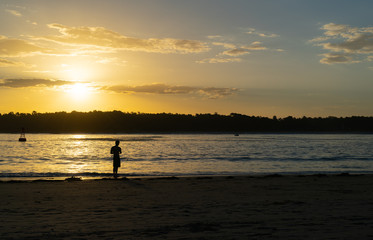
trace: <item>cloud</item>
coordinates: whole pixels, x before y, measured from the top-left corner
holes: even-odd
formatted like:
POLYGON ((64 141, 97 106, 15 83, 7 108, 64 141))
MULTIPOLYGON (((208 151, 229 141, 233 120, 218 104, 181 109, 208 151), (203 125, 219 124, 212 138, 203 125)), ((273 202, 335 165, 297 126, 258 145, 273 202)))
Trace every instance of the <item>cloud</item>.
MULTIPOLYGON (((255 41, 248 44, 236 43, 219 41, 215 41, 211 43, 213 46, 222 47, 226 49, 228 49, 215 55, 215 57, 208 58, 200 60, 195 62, 200 63, 225 63, 240 62, 243 60, 240 58, 236 58, 239 56, 247 55, 251 53, 253 51, 263 51, 267 50, 279 52, 283 52, 285 50, 279 49, 269 49, 263 45, 263 43, 259 41, 255 41), (235 58, 228 58, 230 57, 237 57, 235 58), (230 56, 228 57, 223 57, 225 56, 230 56)), ((252 29, 249 31, 253 31, 256 29, 252 29)), ((221 39, 223 38, 219 36, 220 40, 221 39)), ((214 39, 216 38, 212 38, 210 39, 214 39)))
POLYGON ((323 48, 334 52, 342 52, 349 53, 364 54, 373 53, 373 31, 372 34, 359 34, 357 35, 353 38, 348 39, 348 40, 337 43, 331 43, 329 42, 320 44, 323 48))
POLYGON ((236 44, 221 42, 213 42, 212 44, 216 46, 221 46, 229 50, 224 51, 218 54, 215 57, 211 58, 207 58, 196 62, 199 63, 225 63, 240 62, 243 60, 240 58, 227 58, 222 56, 238 57, 237 56, 247 55, 251 53, 251 51, 268 50, 268 48, 262 45, 262 43, 258 41, 255 41, 248 45, 244 45, 237 47, 237 45, 236 44))
POLYGON ((359 62, 359 61, 352 59, 354 58, 346 54, 342 53, 343 54, 337 53, 327 53, 321 55, 325 57, 320 60, 321 63, 326 64, 344 63, 355 63, 359 62))
POLYGON ((195 40, 191 40, 168 38, 149 38, 145 39, 125 36, 118 33, 102 27, 71 27, 60 24, 55 23, 47 25, 49 27, 58 30, 60 35, 40 37, 34 37, 35 39, 39 39, 51 41, 61 44, 84 46, 92 46, 104 48, 109 48, 119 50, 126 50, 150 52, 165 53, 195 53, 204 52, 209 50, 205 43, 195 40))
POLYGON ((308 41, 312 43, 317 42, 315 43, 325 41, 330 39, 330 37, 324 37, 326 36, 322 37, 317 37, 313 39, 312 39, 308 41))
POLYGON ((3 79, 1 80, 0 81, 0 87, 17 88, 37 87, 50 87, 66 85, 74 84, 75 82, 61 80, 41 79, 3 79))
MULTIPOLYGON (((223 52, 218 55, 238 56, 243 55, 250 54, 250 51, 265 50, 267 50, 267 48, 262 45, 261 42, 253 42, 252 44, 243 46, 229 50, 223 52)), ((226 45, 224 46, 228 46, 230 45, 226 45)))
POLYGON ((21 13, 15 10, 11 10, 7 9, 6 11, 11 14, 18 17, 21 17, 23 15, 21 13))
POLYGON ((52 50, 40 47, 39 47, 27 41, 18 39, 11 39, 4 36, 0 36, 0 56, 3 57, 13 57, 28 56, 40 53, 50 53, 51 51, 52 50))
POLYGON ((198 90, 199 94, 207 96, 210 99, 216 99, 225 97, 234 94, 239 90, 235 88, 215 88, 209 87, 211 88, 202 88, 198 90))
MULTIPOLYGON (((188 86, 174 86, 161 83, 154 83, 154 84, 134 86, 117 85, 115 86, 93 86, 96 90, 107 91, 118 93, 129 94, 139 93, 154 94, 159 94, 163 95, 168 94, 177 95, 175 94, 194 95, 199 95, 204 96, 210 99, 215 99, 224 97, 235 94, 239 90, 235 88, 198 87, 188 86)), ((58 80, 48 79, 0 79, 0 88, 4 87, 9 88, 24 88, 41 87, 47 88, 74 85, 77 83, 73 81, 58 80)))
POLYGON ((159 94, 197 94, 205 96, 211 99, 214 99, 232 95, 238 90, 234 88, 204 88, 188 86, 173 86, 161 83, 155 83, 155 84, 136 86, 116 86, 104 87, 101 89, 111 91, 118 93, 127 93, 125 94, 134 93, 138 93, 159 94))
POLYGON ((246 33, 252 35, 261 36, 259 37, 268 38, 272 38, 279 37, 279 35, 272 33, 270 33, 266 32, 266 33, 258 31, 254 28, 249 28, 246 33))
POLYGON ((319 62, 328 64, 335 63, 354 63, 364 61, 363 58, 368 59, 373 53, 373 27, 363 27, 359 28, 346 25, 331 23, 329 23, 322 26, 321 29, 324 30, 323 36, 318 37, 309 41, 316 44, 316 46, 320 46, 325 50, 327 50, 331 53, 336 53, 333 55, 327 56, 319 62), (368 55, 368 58, 364 57, 364 55, 368 55), (357 59, 359 60, 352 60, 357 59))
POLYGON ((29 20, 26 20, 26 22, 31 24, 34 25, 38 25, 38 23, 37 22, 33 22, 29 20))
POLYGON ((213 42, 212 44, 216 46, 222 46, 227 49, 231 49, 236 48, 236 45, 231 43, 217 42, 213 42))
POLYGON ((227 58, 216 57, 212 58, 207 58, 196 62, 199 63, 229 63, 236 62, 240 62, 243 60, 240 58, 227 58))
MULTIPOLYGON (((231 49, 234 50, 233 53, 234 55, 234 52, 249 52, 246 50, 267 50, 267 47, 263 46, 261 42, 257 41, 255 41, 248 45, 243 45, 239 47, 238 47, 234 44, 230 43, 218 42, 214 42, 211 44, 218 46, 222 46, 227 49, 231 49), (241 51, 237 51, 238 50, 239 50, 241 51)), ((229 53, 229 51, 227 51, 228 53, 229 53)))
POLYGON ((234 49, 229 50, 222 52, 224 53, 220 53, 223 55, 234 56, 238 56, 247 54, 251 54, 250 53, 247 49, 241 48, 236 48, 234 49))
POLYGON ((266 37, 271 38, 278 37, 278 35, 276 34, 269 34, 259 33, 258 35, 262 37, 266 37))
POLYGON ((251 45, 242 46, 242 48, 249 50, 267 50, 267 48, 263 46, 261 42, 257 41, 250 44, 251 45))
POLYGON ((103 64, 108 64, 120 66, 125 66, 127 65, 127 61, 123 60, 120 59, 115 57, 109 58, 103 58, 99 57, 97 61, 96 62, 96 63, 103 64))
POLYGON ((5 59, 0 58, 0 67, 22 67, 27 65, 25 63, 12 61, 5 59))
POLYGON ((34 73, 52 73, 52 71, 46 70, 27 70, 29 71, 25 71, 23 72, 34 73))
POLYGON ((322 26, 324 27, 320 28, 326 31, 325 32, 324 35, 334 37, 332 36, 336 36, 340 35, 344 37, 347 37, 351 36, 351 33, 356 32, 357 28, 352 28, 347 25, 337 24, 333 23, 329 23, 322 26))
POLYGON ((207 38, 212 39, 218 39, 223 37, 220 35, 210 35, 208 36, 207 37, 207 38))
MULTIPOLYGON (((217 42, 213 42, 212 44, 216 46, 221 46, 230 50, 227 50, 217 55, 219 56, 223 55, 234 56, 238 56, 247 54, 251 53, 246 48, 236 47, 236 45, 231 43, 217 42)), ((213 59, 212 61, 221 62, 230 62, 228 61, 222 61, 222 58, 210 58, 213 59)), ((211 61, 207 61, 204 62, 208 62, 212 63, 211 61)), ((203 60, 202 61, 203 63, 203 60)))

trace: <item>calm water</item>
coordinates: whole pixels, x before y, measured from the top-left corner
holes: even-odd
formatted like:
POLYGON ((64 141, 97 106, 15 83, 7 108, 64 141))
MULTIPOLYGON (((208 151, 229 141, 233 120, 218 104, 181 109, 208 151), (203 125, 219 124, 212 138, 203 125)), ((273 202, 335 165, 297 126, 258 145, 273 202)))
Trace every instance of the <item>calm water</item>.
POLYGON ((157 135, 112 135, 90 134, 86 135, 56 134, 27 134, 27 142, 18 142, 19 135, 11 134, 0 134, 0 178, 9 177, 61 177, 74 175, 89 177, 99 177, 109 175, 112 171, 112 159, 110 153, 110 149, 116 139, 121 140, 122 153, 122 166, 118 173, 133 176, 167 175, 246 174, 296 173, 338 173, 342 172, 359 173, 373 173, 373 135, 369 134, 329 134, 247 134, 238 136, 228 135, 186 135, 182 134, 168 135, 161 134, 157 135))

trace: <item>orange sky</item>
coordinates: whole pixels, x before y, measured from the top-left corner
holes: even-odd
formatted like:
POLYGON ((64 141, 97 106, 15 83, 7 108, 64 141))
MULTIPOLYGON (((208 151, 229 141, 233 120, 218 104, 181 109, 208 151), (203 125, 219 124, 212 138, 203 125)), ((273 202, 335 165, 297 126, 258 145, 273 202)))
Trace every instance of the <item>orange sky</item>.
POLYGON ((112 110, 143 112, 202 113, 215 113, 227 114, 234 112, 252 115, 273 116, 328 116, 373 115, 373 30, 372 3, 363 0, 340 3, 340 1, 265 1, 171 1, 114 1, 82 0, 50 1, 44 0, 22 1, 3 0, 0 4, 0 21, 4 23, 0 27, 0 113, 12 112, 37 112, 112 110))

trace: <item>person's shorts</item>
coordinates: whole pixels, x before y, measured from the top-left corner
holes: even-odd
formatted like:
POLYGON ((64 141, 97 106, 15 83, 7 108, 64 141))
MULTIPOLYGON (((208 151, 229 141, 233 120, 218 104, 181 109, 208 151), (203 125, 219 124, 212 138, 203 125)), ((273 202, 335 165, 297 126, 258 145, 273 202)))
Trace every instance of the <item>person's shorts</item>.
POLYGON ((120 159, 114 159, 113 162, 113 167, 120 167, 121 165, 121 163, 120 159))

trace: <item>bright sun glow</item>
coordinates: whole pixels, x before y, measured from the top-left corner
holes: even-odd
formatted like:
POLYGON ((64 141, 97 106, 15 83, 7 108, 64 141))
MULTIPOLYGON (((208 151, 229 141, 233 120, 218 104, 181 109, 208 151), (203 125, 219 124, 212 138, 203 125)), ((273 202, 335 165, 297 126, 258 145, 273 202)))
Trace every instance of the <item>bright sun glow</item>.
POLYGON ((68 92, 70 96, 74 98, 76 100, 83 100, 87 98, 88 98, 91 93, 91 89, 90 88, 87 84, 81 83, 77 83, 71 86, 65 91, 68 92))
POLYGON ((86 67, 82 66, 71 66, 67 64, 63 64, 60 66, 64 69, 62 71, 63 73, 65 78, 71 81, 85 81, 89 79, 92 75, 92 70, 86 67))

